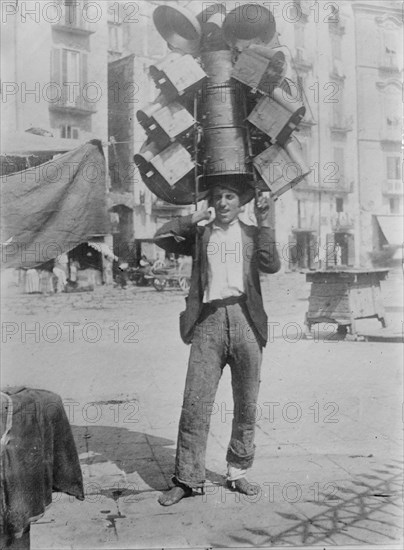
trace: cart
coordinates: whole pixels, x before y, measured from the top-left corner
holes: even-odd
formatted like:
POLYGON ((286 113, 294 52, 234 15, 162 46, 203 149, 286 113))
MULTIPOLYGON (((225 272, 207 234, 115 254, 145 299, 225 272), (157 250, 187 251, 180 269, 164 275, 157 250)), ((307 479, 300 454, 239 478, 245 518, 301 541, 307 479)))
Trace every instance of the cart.
POLYGON ((352 270, 339 270, 317 271, 306 274, 306 281, 312 283, 309 299, 309 307, 305 317, 305 323, 308 335, 310 333, 312 325, 318 323, 334 323, 338 324, 337 333, 344 336, 349 331, 352 336, 357 336, 355 320, 369 318, 376 318, 381 322, 383 329, 387 326, 380 282, 388 276, 388 269, 352 270))

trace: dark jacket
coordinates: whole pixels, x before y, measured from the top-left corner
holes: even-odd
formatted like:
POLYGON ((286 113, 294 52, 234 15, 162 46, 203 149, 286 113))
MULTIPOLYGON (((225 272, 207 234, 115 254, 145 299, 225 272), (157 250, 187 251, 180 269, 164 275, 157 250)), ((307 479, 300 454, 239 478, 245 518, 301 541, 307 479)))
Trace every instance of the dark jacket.
MULTIPOLYGON (((188 344, 191 342, 195 325, 202 311, 204 291, 208 281, 207 272, 208 262, 207 249, 212 229, 212 223, 202 227, 192 224, 192 214, 181 218, 177 218, 165 224, 157 231, 154 239, 157 245, 169 252, 173 253, 193 256, 193 262, 190 291, 187 300, 186 310, 181 315, 181 336, 184 342, 188 344)), ((266 273, 276 273, 280 267, 280 262, 276 246, 273 229, 256 227, 247 225, 240 221, 242 241, 243 275, 245 292, 247 297, 246 304, 247 314, 261 345, 265 346, 267 339, 267 316, 264 310, 260 285, 259 270, 266 273)))

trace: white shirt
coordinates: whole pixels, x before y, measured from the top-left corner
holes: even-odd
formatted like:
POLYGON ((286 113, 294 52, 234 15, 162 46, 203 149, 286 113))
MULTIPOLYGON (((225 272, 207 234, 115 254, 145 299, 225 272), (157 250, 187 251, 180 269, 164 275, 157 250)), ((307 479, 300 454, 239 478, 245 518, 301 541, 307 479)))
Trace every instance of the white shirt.
POLYGON ((225 229, 213 224, 210 238, 207 247, 208 277, 207 288, 205 289, 203 301, 208 302, 214 300, 218 300, 234 296, 239 296, 244 293, 243 270, 242 237, 240 224, 237 218, 225 229))

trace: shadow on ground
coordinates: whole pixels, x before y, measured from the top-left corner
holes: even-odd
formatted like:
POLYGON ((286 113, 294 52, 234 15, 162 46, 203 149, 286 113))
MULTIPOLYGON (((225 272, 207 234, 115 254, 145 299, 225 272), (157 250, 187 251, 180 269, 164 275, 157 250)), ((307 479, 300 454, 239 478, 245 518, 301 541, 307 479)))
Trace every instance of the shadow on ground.
MULTIPOLYGON (((359 474, 345 487, 340 487, 336 496, 320 494, 316 500, 299 503, 292 513, 276 511, 280 526, 292 523, 288 528, 256 528, 244 527, 239 534, 228 534, 232 546, 258 546, 281 545, 313 545, 326 543, 331 544, 342 544, 378 543, 383 541, 387 544, 399 543, 402 539, 402 473, 399 461, 392 460, 387 464, 375 468, 369 473, 359 474), (318 508, 319 512, 313 512, 313 508, 318 508)), ((224 545, 212 543, 212 547, 224 545)))
MULTIPOLYGON (((79 455, 87 454, 87 458, 81 458, 81 465, 86 464, 89 469, 94 465, 108 462, 114 464, 125 474, 132 474, 136 472, 150 489, 142 490, 130 489, 131 495, 151 491, 163 491, 172 486, 171 479, 174 472, 175 460, 175 451, 173 447, 174 441, 144 433, 130 430, 120 427, 98 426, 72 426, 72 430, 79 455)), ((223 476, 207 469, 206 474, 209 480, 214 483, 223 484, 224 480, 223 476)), ((101 488, 100 492, 108 497, 109 487, 101 488)), ((123 493, 127 494, 128 489, 123 493)))

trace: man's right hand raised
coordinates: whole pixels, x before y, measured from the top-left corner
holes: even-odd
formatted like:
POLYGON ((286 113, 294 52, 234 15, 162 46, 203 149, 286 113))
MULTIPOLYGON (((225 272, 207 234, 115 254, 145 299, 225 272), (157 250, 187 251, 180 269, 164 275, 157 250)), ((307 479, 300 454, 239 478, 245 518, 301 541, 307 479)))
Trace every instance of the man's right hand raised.
POLYGON ((194 212, 192 215, 192 223, 196 224, 203 220, 209 220, 211 217, 211 213, 209 209, 204 209, 194 212))

